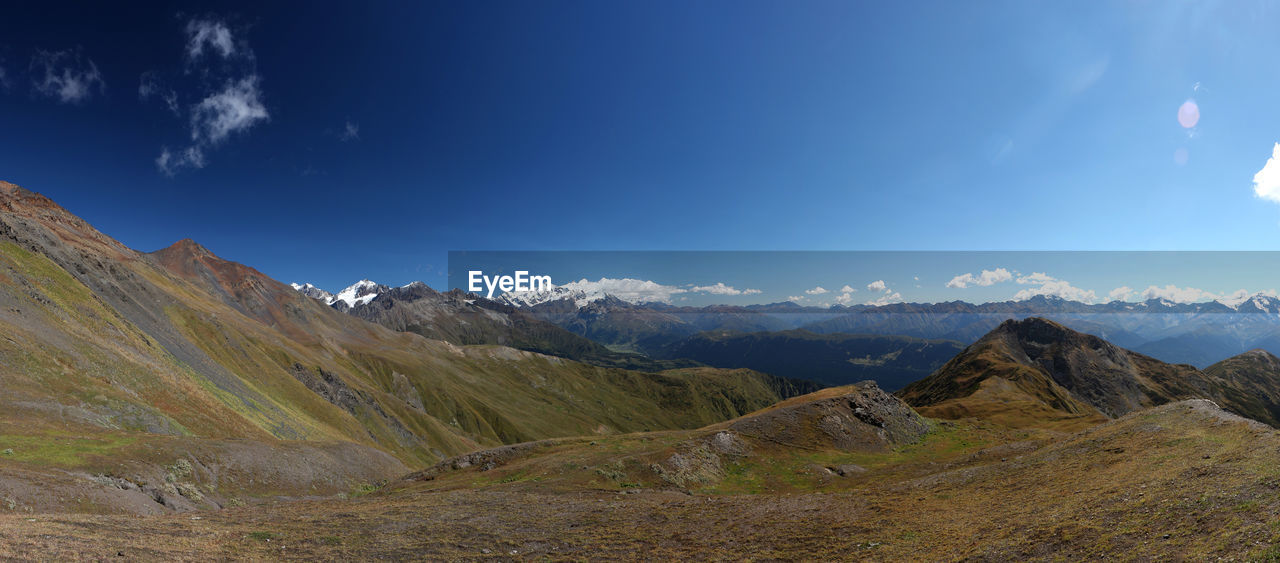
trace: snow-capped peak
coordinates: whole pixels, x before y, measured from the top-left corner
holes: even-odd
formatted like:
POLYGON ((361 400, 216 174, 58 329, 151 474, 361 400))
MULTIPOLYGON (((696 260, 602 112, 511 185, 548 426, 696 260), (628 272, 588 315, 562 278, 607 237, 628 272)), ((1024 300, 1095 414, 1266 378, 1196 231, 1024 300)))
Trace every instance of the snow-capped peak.
POLYGON ((309 283, 302 284, 294 283, 290 283, 292 288, 309 297, 322 300, 327 304, 333 303, 334 296, 329 292, 315 286, 309 283))
POLYGON ((1262 312, 1273 313, 1280 312, 1280 299, 1265 292, 1254 294, 1243 300, 1239 300, 1234 303, 1229 303, 1224 301, 1220 301, 1224 304, 1238 311, 1243 312, 1255 309, 1262 312))
POLYGON ((365 279, 342 290, 336 295, 308 283, 303 284, 291 283, 291 287, 309 297, 321 300, 327 305, 332 306, 340 302, 345 304, 348 308, 367 303, 388 289, 387 287, 369 280, 365 279))
POLYGON ((333 298, 330 304, 340 301, 345 303, 349 307, 365 304, 377 297, 385 287, 367 279, 364 279, 344 289, 335 296, 333 298))
POLYGON ((529 307, 545 303, 566 300, 574 301, 575 307, 580 308, 592 303, 607 298, 608 294, 601 290, 576 287, 573 283, 539 291, 505 292, 494 299, 516 307, 529 307))

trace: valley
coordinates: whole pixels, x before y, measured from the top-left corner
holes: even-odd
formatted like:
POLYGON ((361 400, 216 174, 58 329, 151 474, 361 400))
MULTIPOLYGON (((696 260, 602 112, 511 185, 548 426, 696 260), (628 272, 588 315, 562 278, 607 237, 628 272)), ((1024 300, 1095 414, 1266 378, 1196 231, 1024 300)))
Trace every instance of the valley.
POLYGON ((1274 524, 1280 505, 1276 491, 1279 439, 1274 429, 1227 413, 1200 399, 1140 411, 1073 435, 1044 430, 1010 430, 980 422, 927 422, 923 438, 893 443, 806 442, 799 448, 737 436, 754 449, 733 453, 734 440, 721 440, 724 459, 718 478, 676 486, 634 460, 670 459, 694 442, 735 430, 733 424, 703 431, 631 435, 543 444, 498 462, 415 474, 361 497, 342 500, 302 500, 261 506, 137 518, 102 515, 42 514, 0 516, 0 533, 8 540, 0 550, 5 557, 97 558, 115 556, 167 559, 209 556, 236 558, 488 558, 533 559, 632 558, 639 551, 660 558, 743 559, 896 559, 970 557, 1000 559, 1097 558, 1120 552, 1143 557, 1268 558, 1280 550, 1274 524))
POLYGON ((1280 109, 1271 86, 1280 12, 1264 3, 1212 2, 456 2, 85 2, 7 2, 0 32, 0 561, 897 562, 1280 561, 1280 109))
MULTIPOLYGON (((419 282, 393 288, 366 281, 334 294, 307 284, 286 285, 187 239, 149 254, 127 248, 37 193, 0 183, 0 539, 0 557, 26 559, 360 558, 535 559, 627 558, 642 550, 653 557, 715 559, 1082 558, 1121 552, 1154 557, 1274 557, 1279 548, 1280 359, 1263 349, 1248 350, 1204 366, 1164 362, 1107 340, 1143 343, 1149 315, 1178 314, 1193 324, 1237 318, 1238 310, 1146 314, 1135 319, 1061 302, 961 306, 952 312, 854 307, 817 313, 784 306, 686 308, 571 295, 540 304, 433 289, 419 282), (1030 307, 1047 304, 1059 309, 1040 316, 1030 307)), ((1243 334, 1263 335, 1269 320, 1263 316, 1234 326, 1243 334)), ((1162 316, 1165 335, 1179 330, 1162 316)))

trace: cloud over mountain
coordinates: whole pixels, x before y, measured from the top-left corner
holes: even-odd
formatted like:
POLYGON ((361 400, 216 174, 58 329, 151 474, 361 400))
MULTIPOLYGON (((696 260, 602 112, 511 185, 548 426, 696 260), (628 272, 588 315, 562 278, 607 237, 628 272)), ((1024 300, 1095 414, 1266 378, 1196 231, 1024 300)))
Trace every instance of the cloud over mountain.
POLYGON ((1108 301, 1123 301, 1128 299, 1135 291, 1133 288, 1126 286, 1122 286, 1111 290, 1108 294, 1108 301))
POLYGON ((1172 284, 1162 287, 1151 285, 1141 292, 1141 296, 1144 300, 1155 299, 1164 299, 1176 303, 1191 303, 1201 301, 1208 301, 1218 299, 1218 295, 1202 289, 1190 287, 1178 287, 1172 284))
POLYGON ((721 282, 717 282, 716 284, 703 286, 694 286, 689 288, 689 292, 702 293, 706 293, 716 295, 726 295, 731 296, 760 294, 762 290, 756 289, 738 289, 721 282))
POLYGON ((1098 299, 1094 291, 1074 287, 1067 281, 1054 278, 1042 273, 1033 273, 1032 275, 1019 278, 1018 283, 1039 284, 1039 287, 1025 289, 1018 292, 1014 295, 1013 300, 1018 301, 1026 300, 1036 296, 1047 296, 1086 303, 1093 303, 1098 299))
POLYGON ((956 276, 946 283, 946 287, 951 288, 966 288, 970 286, 990 286, 995 284, 1010 281, 1014 277, 1006 268, 997 268, 993 270, 983 270, 978 274, 967 273, 956 276))

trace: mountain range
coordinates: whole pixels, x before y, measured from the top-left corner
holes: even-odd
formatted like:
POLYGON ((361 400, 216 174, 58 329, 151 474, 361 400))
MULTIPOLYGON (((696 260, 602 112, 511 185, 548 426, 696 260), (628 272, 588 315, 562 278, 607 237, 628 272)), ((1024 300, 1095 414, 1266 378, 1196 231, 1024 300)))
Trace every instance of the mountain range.
POLYGON ((1176 303, 1162 298, 1136 303, 1118 301, 1102 304, 1091 304, 1040 295, 1025 300, 973 304, 961 301, 820 307, 805 307, 791 303, 739 306, 678 307, 663 303, 630 303, 612 296, 574 295, 552 299, 556 294, 543 292, 542 297, 508 294, 498 296, 538 317, 599 342, 661 357, 673 344, 697 332, 733 330, 745 332, 774 331, 801 328, 815 333, 893 335, 972 342, 1006 320, 1042 316, 1173 363, 1189 363, 1201 367, 1257 347, 1280 351, 1280 298, 1262 293, 1235 302, 1176 303))
POLYGON ((418 282, 397 289, 364 280, 333 295, 309 284, 293 284, 294 288, 335 308, 387 326, 461 344, 501 344, 599 365, 652 371, 698 365, 754 369, 781 376, 840 386, 870 377, 892 391, 929 373, 950 356, 933 352, 924 363, 912 352, 919 344, 908 339, 957 343, 974 341, 1007 320, 1041 316, 1166 362, 1191 364, 1200 368, 1252 349, 1280 350, 1280 299, 1265 293, 1227 302, 1177 303, 1165 299, 1090 304, 1039 295, 1025 300, 975 304, 960 302, 808 307, 789 302, 741 306, 719 305, 692 307, 623 299, 602 291, 560 286, 547 291, 504 293, 491 300, 456 290, 440 294, 418 282), (841 353, 830 344, 841 340, 841 353))
MULTIPOLYGON (((1274 472, 1280 446, 1280 359, 1263 349, 1248 350, 1202 368, 1153 358, 1102 335, 1139 339, 1156 322, 1178 336, 1185 317, 1236 339, 1257 332, 1271 313, 1204 309, 1142 316, 1113 326, 1092 313, 1063 323, 1041 316, 958 304, 822 313, 787 305, 693 308, 634 304, 609 296, 522 305, 414 284, 395 288, 366 281, 333 295, 307 285, 288 286, 187 239, 151 253, 131 250, 39 194, 0 182, 0 537, 0 558, 106 559, 280 558, 626 558, 640 552, 653 559, 1099 559, 1121 552, 1139 557, 1266 560, 1280 554, 1274 472), (969 331, 1007 315, 969 345, 913 335, 850 334, 795 328, 796 317, 823 324, 858 316, 885 329, 969 331), (779 375, 799 374, 830 383, 853 376, 912 381, 891 395, 873 381, 823 388, 779 375), (665 370, 676 356, 698 361, 665 370), (623 344, 614 349, 577 331, 623 344), (642 364, 646 369, 620 369, 609 362, 642 364), (764 365, 771 374, 733 367, 764 365)), ((1066 315, 1078 305, 1042 299, 1066 315)))
MULTIPOLYGON (((122 494, 146 507, 220 505, 245 495, 335 493, 484 446, 555 437, 694 427, 737 416, 809 389, 762 373, 701 367, 650 372, 601 367, 502 346, 463 346, 391 329, 339 311, 249 267, 223 259, 190 239, 148 254, 127 248, 45 197, 9 183, 0 183, 0 372, 0 433, 22 471, 0 463, 0 483, 30 483, 34 477, 70 470, 122 480, 122 494), (86 450, 71 447, 78 439, 109 445, 86 450), (164 477, 179 466, 203 470, 181 470, 182 479, 164 477)), ((350 296, 358 309, 370 294, 350 296)))

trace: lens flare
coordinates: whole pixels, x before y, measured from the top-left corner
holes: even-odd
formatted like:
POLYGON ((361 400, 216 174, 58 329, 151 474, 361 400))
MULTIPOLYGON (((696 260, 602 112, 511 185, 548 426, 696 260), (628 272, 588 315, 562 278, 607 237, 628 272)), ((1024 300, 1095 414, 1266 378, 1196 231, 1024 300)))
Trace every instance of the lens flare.
POLYGON ((1194 100, 1188 100, 1180 106, 1178 113, 1178 121, 1182 127, 1189 129, 1197 125, 1200 115, 1200 110, 1194 100))

